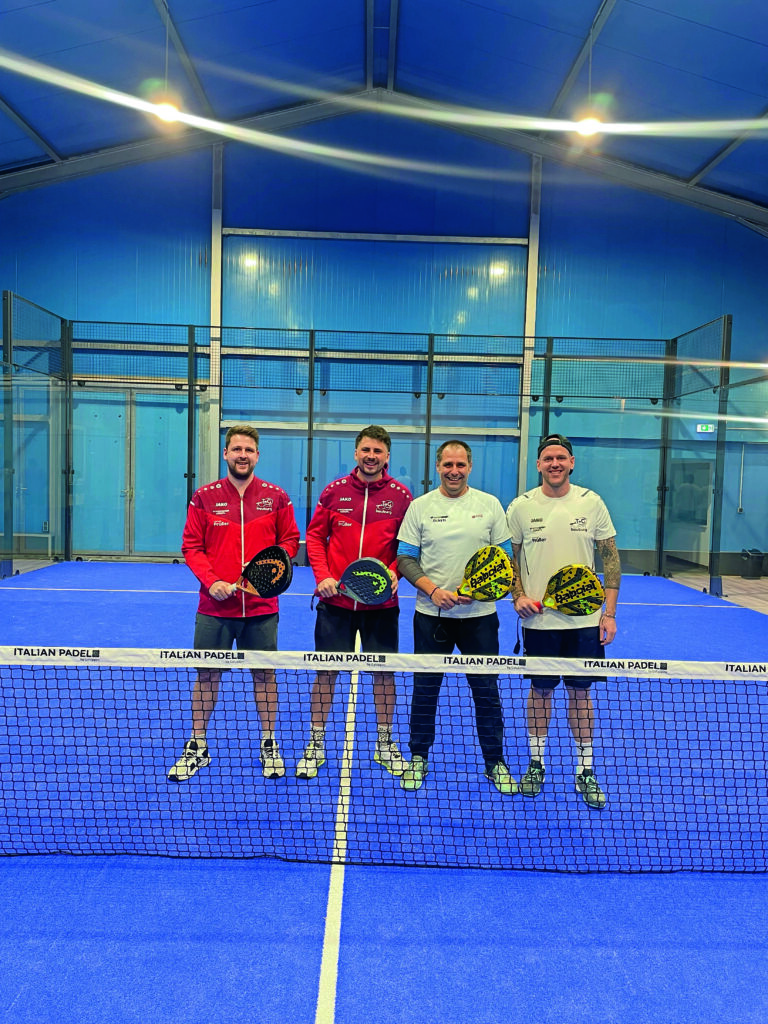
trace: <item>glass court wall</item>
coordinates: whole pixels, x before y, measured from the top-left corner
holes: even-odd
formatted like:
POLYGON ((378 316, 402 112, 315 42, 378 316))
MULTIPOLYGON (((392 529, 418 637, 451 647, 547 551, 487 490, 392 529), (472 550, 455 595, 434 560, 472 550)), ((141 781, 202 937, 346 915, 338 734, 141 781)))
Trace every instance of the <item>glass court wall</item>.
POLYGON ((525 367, 523 338, 484 335, 347 332, 64 321, 6 292, 4 299, 3 436, 3 554, 6 573, 11 557, 177 559, 187 501, 194 488, 223 472, 220 456, 224 433, 234 422, 255 422, 262 435, 259 474, 289 491, 302 532, 324 484, 352 468, 355 434, 366 423, 383 422, 394 437, 390 471, 419 495, 435 485, 434 452, 439 443, 454 436, 468 440, 474 450, 472 485, 495 493, 506 506, 518 492, 520 474, 528 487, 536 485, 535 456, 538 437, 555 430, 572 437, 577 459, 574 481, 600 491, 610 507, 627 571, 660 574, 692 570, 716 590, 718 576, 740 572, 742 548, 765 548, 765 474, 755 475, 766 453, 765 378, 730 380, 721 360, 727 349, 730 320, 723 318, 675 340, 536 338, 529 367, 525 367), (528 417, 527 450, 519 451, 523 410, 528 417), (738 400, 741 420, 728 413, 738 400))

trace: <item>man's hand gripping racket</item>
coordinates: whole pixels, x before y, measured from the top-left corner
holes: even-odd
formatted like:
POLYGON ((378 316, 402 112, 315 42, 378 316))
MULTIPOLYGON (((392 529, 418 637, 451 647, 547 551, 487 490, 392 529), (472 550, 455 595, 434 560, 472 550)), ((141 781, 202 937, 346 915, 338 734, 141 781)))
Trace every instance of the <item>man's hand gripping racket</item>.
POLYGON ((527 618, 548 608, 569 616, 588 616, 600 609, 605 599, 605 591, 599 578, 592 569, 586 566, 573 564, 565 566, 552 575, 548 583, 542 601, 537 601, 525 596, 519 603, 517 610, 522 618, 527 618))
POLYGON ((346 568, 338 581, 331 579, 321 581, 314 596, 330 597, 338 593, 360 604, 375 606, 390 601, 396 588, 396 584, 390 571, 384 563, 377 558, 365 557, 353 561, 346 568))
POLYGON ((243 569, 240 577, 236 583, 230 586, 233 594, 238 590, 264 598, 272 598, 286 591, 292 580, 293 569, 291 561, 284 548, 274 545, 266 548, 256 554, 243 569))
POLYGON ((506 552, 498 545, 489 545, 480 549, 470 558, 465 567, 462 581, 456 591, 450 591, 437 588, 433 593, 433 601, 441 610, 453 607, 457 604, 466 604, 473 600, 486 601, 496 601, 504 597, 512 588, 514 581, 514 567, 506 552))

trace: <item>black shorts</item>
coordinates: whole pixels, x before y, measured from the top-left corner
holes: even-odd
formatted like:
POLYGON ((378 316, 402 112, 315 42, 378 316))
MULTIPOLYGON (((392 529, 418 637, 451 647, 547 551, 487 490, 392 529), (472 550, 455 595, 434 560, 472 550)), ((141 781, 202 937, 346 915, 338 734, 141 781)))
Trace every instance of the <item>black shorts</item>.
MULTIPOLYGON (((554 657, 558 658, 601 659, 605 657, 604 648, 600 641, 600 626, 583 627, 585 628, 553 630, 523 628, 523 642, 524 654, 529 657, 541 658, 554 657)), ((532 676, 531 685, 537 690, 543 691, 552 690, 560 684, 561 676, 532 676)), ((563 676, 562 680, 567 687, 578 689, 589 689, 593 682, 589 677, 563 676)))
POLYGON ((349 609, 320 602, 317 606, 317 616, 315 626, 315 650, 319 652, 339 652, 350 653, 354 651, 356 635, 359 630, 363 650, 372 653, 397 653, 399 640, 399 607, 362 611, 358 609, 349 609))
POLYGON ((277 639, 278 613, 256 616, 234 618, 213 616, 198 613, 195 621, 194 648, 206 650, 230 650, 236 644, 238 650, 277 651, 277 639))

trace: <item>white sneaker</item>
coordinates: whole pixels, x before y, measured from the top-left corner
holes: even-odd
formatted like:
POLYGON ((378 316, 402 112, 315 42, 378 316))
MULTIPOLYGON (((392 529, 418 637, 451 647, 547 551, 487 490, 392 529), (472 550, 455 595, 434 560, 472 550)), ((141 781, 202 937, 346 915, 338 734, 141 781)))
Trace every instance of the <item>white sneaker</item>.
POLYGON ((391 774, 397 776, 401 776, 406 768, 406 764, 395 742, 391 740, 385 740, 379 739, 376 744, 374 756, 374 761, 382 766, 391 774))
POLYGON ((296 777, 309 780, 315 778, 318 772, 319 767, 325 763, 324 746, 323 740, 313 736, 310 740, 306 748, 303 756, 297 765, 296 770, 296 777))
POLYGON ((206 742, 202 740, 191 738, 185 745, 183 753, 168 773, 168 779, 175 782, 187 781, 201 768, 208 766, 211 760, 206 742))
POLYGON ((260 759, 262 766, 262 773, 264 777, 274 779, 285 776, 285 765, 279 751, 278 745, 276 740, 269 738, 262 740, 260 750, 260 759))

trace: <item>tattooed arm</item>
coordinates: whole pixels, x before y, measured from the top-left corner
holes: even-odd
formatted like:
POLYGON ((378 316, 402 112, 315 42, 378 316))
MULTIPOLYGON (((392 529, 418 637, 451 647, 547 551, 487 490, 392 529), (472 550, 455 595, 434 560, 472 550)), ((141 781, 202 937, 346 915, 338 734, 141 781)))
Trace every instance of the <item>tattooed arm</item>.
POLYGON ((596 541, 596 548, 603 562, 606 597, 606 606, 600 621, 601 643, 608 644, 613 640, 616 634, 616 610, 621 578, 621 569, 620 560, 614 537, 596 541))

